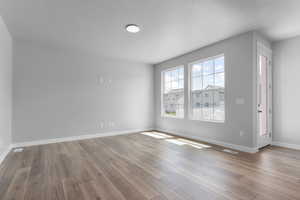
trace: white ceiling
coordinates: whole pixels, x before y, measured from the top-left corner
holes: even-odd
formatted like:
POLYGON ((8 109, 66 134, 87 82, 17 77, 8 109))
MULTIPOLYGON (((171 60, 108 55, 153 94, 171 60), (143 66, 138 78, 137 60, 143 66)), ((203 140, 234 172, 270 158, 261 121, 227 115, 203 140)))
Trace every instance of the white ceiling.
POLYGON ((34 41, 92 52, 104 56, 130 60, 139 62, 156 63, 179 55, 240 33, 256 29, 272 40, 278 40, 300 35, 300 0, 294 0, 0 0, 0 11, 14 39, 18 39, 34 41), (130 23, 135 23, 141 25, 142 31, 136 35, 125 32, 124 26, 130 23))

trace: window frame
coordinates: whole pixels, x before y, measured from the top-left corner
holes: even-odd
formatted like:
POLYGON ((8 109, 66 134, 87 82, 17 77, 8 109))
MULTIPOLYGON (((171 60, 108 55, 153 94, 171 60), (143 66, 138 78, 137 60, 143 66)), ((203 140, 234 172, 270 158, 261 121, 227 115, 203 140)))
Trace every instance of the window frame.
POLYGON ((167 68, 161 71, 161 88, 160 92, 161 96, 161 117, 168 118, 180 119, 184 119, 185 117, 185 103, 186 105, 185 96, 185 65, 177 65, 179 66, 167 68), (178 116, 173 116, 165 114, 164 107, 164 103, 163 105, 164 99, 164 91, 165 87, 164 74, 166 72, 175 70, 181 68, 183 69, 183 92, 184 96, 183 111, 183 115, 182 117, 178 116))
POLYGON ((194 121, 204 122, 208 122, 222 124, 226 123, 226 115, 227 111, 226 106, 226 97, 227 91, 226 93, 227 88, 226 79, 226 58, 224 53, 204 58, 193 61, 189 63, 188 64, 188 107, 188 119, 194 121), (191 71, 192 73, 192 67, 194 64, 201 63, 211 60, 214 60, 221 57, 224 57, 224 120, 206 119, 196 119, 193 117, 192 110, 192 105, 191 100, 192 100, 191 96, 192 86, 192 76, 191 71))

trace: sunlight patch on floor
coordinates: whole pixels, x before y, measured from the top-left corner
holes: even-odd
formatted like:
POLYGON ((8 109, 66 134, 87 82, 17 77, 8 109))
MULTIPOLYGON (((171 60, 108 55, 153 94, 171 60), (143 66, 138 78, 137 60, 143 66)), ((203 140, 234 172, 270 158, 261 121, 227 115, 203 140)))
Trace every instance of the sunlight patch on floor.
POLYGON ((179 146, 184 145, 187 143, 182 142, 177 139, 166 139, 165 141, 178 145, 181 145, 179 146))
POLYGON ((141 134, 155 138, 160 139, 172 138, 173 136, 168 135, 166 134, 155 132, 142 132, 141 134))
POLYGON ((177 138, 173 136, 158 132, 154 131, 152 132, 142 132, 141 134, 152 137, 154 138, 163 140, 167 142, 181 146, 186 145, 195 148, 200 149, 207 148, 211 148, 211 146, 197 142, 186 139, 181 138, 177 138))
POLYGON ((197 142, 185 139, 183 139, 179 138, 178 140, 187 144, 188 145, 193 146, 193 147, 202 149, 203 148, 210 148, 211 146, 197 142))

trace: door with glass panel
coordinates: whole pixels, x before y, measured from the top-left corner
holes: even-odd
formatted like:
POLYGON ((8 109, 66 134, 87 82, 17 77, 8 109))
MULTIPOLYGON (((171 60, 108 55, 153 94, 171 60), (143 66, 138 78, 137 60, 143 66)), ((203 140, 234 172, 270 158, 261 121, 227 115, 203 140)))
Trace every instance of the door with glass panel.
POLYGON ((267 145, 271 144, 272 138, 272 80, 272 54, 271 50, 261 43, 258 42, 257 45, 257 125, 258 139, 257 143, 259 148, 263 147, 267 145))

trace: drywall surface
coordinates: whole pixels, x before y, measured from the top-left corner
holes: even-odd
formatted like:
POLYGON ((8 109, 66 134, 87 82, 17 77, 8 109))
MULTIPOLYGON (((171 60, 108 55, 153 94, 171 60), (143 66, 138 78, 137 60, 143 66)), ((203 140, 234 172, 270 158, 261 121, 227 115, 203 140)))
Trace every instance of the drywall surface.
MULTIPOLYGON (((156 127, 161 130, 165 130, 173 132, 179 132, 187 137, 197 138, 200 140, 207 139, 205 140, 216 141, 249 147, 254 147, 253 134, 253 78, 253 32, 249 32, 244 34, 239 35, 200 49, 176 58, 166 61, 155 66, 155 111, 156 127), (188 77, 188 64, 194 61, 218 55, 223 53, 225 57, 225 123, 220 123, 197 121, 188 119, 188 104, 185 105, 185 118, 181 119, 161 117, 161 72, 165 69, 181 65, 185 65, 185 76, 188 77), (236 103, 243 98, 244 104, 236 103)), ((185 77, 185 103, 188 102, 188 81, 185 77)))
POLYGON ((300 51, 300 37, 290 39, 281 41, 273 43, 273 141, 283 143, 293 144, 300 145, 300 121, 299 117, 300 109, 300 94, 297 88, 298 88, 300 84, 300 80, 299 76, 300 72, 300 65, 299 67, 300 59, 299 53, 300 51))
POLYGON ((11 143, 11 122, 12 104, 11 106, 12 98, 12 40, 10 35, 1 17, 0 18, 0 160, 2 154, 8 150, 8 148, 11 143))
POLYGON ((142 129, 153 127, 154 84, 153 81, 153 66, 147 64, 135 63, 107 58, 103 58, 96 55, 90 55, 68 49, 63 49, 53 46, 32 43, 27 41, 16 41, 14 44, 14 71, 13 75, 14 81, 13 104, 14 108, 13 117, 13 142, 24 142, 102 133, 142 129))

